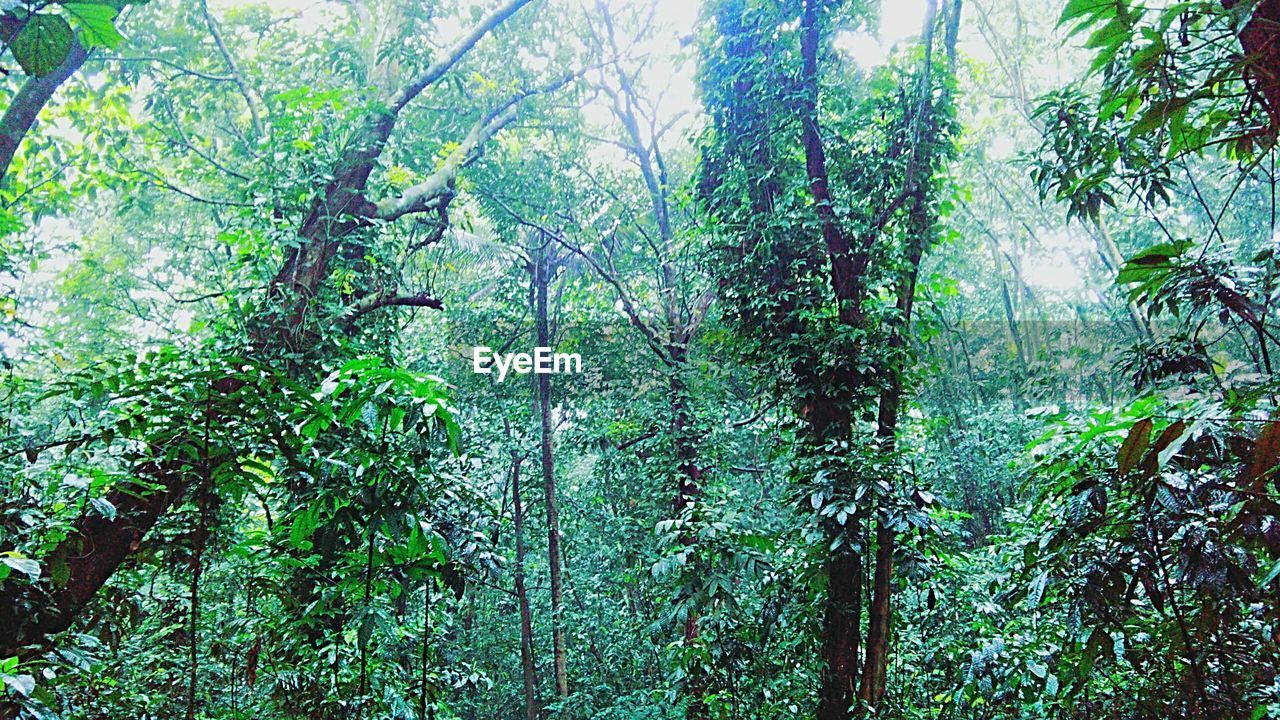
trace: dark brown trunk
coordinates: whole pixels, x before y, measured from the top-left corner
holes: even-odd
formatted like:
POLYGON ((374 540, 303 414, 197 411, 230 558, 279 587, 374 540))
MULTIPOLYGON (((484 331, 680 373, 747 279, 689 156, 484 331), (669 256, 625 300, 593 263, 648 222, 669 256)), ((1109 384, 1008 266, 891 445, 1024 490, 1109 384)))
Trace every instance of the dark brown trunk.
POLYGON ((520 649, 525 703, 526 720, 538 720, 539 706, 537 695, 537 679, 533 641, 532 614, 525 581, 524 509, 521 495, 520 474, 522 459, 518 453, 513 452, 511 476, 515 546, 514 589, 518 600, 520 619, 521 645, 520 649))
MULTIPOLYGON (((839 225, 830 196, 825 154, 819 127, 818 110, 818 58, 821 35, 816 0, 805 0, 802 17, 802 85, 804 93, 801 122, 807 174, 831 267, 831 284, 839 319, 843 324, 858 327, 864 323, 861 302, 869 256, 856 250, 839 225)), ((823 653, 817 720, 847 720, 852 709, 858 675, 862 594, 859 580, 862 573, 862 550, 853 547, 850 540, 858 535, 861 520, 855 517, 845 526, 828 530, 832 541, 844 538, 832 552, 827 565, 828 582, 826 605, 822 631, 823 653)), ((849 439, 851 424, 848 409, 836 398, 818 398, 810 403, 807 413, 815 447, 820 448, 831 438, 849 439)))
POLYGON ((863 321, 861 304, 869 255, 855 246, 840 226, 830 193, 825 151, 819 127, 818 98, 819 94, 818 59, 821 34, 816 0, 805 0, 802 17, 802 140, 810 189, 831 265, 831 283, 841 322, 850 325, 860 325, 863 321))
MULTIPOLYGON (((832 542, 840 540, 827 561, 828 583, 822 630, 822 659, 817 720, 848 720, 853 706, 859 669, 862 604, 861 578, 863 571, 862 550, 853 546, 853 539, 860 536, 861 519, 857 516, 849 518, 845 526, 828 528, 828 536, 832 542)), ((805 413, 811 435, 810 440, 814 448, 819 449, 832 439, 848 439, 851 431, 851 420, 847 409, 831 398, 819 398, 811 402, 805 413)))
POLYGON ((877 707, 885 693, 890 646, 889 635, 892 615, 891 600, 895 534, 882 517, 876 525, 876 550, 871 603, 869 613, 866 653, 858 695, 860 702, 871 708, 877 707))
MULTIPOLYGON (((823 647, 823 662, 817 720, 848 720, 853 703, 857 675, 861 614, 861 592, 859 580, 862 573, 862 556, 849 547, 843 546, 832 553, 827 565, 828 585, 824 620, 822 629, 823 647)), ((851 518, 847 531, 850 537, 856 535, 859 520, 851 518)))
MULTIPOLYGON (((25 655, 24 645, 36 654, 44 647, 48 637, 67 630, 83 608, 117 568, 137 547, 161 514, 173 504, 197 478, 196 471, 180 462, 171 462, 164 465, 149 463, 135 471, 136 475, 158 485, 159 491, 133 482, 112 492, 105 499, 115 507, 117 517, 110 519, 96 511, 87 513, 76 522, 68 537, 43 562, 45 587, 30 596, 6 593, 0 597, 0 656, 25 655), (51 580, 55 572, 67 579, 60 585, 51 580)), ((9 582, 8 587, 18 589, 20 584, 9 582)))
MULTIPOLYGON (((881 390, 877 419, 877 437, 882 452, 892 456, 896 451, 896 437, 903 394, 903 377, 905 370, 906 334, 910 325, 919 268, 925 246, 930 242, 934 219, 928 204, 928 192, 922 188, 917 194, 910 213, 907 255, 897 283, 897 319, 889 339, 891 355, 888 384, 881 390)), ((883 502, 876 528, 876 551, 868 625, 866 654, 858 696, 863 707, 875 710, 885 695, 890 649, 895 534, 884 515, 889 509, 883 502)), ((922 118, 925 125, 931 127, 931 113, 922 118)), ((896 487, 896 477, 888 477, 889 487, 896 487)), ((932 162, 926 162, 925 167, 932 168, 932 162)), ((929 183, 932 179, 924 178, 922 182, 929 183)))
MULTIPOLYGON (((65 568, 66 583, 49 591, 46 598, 28 598, 29 607, 14 601, 3 602, 0 611, 0 637, 6 654, 25 644, 43 644, 49 636, 67 629, 80 611, 117 568, 135 549, 162 513, 185 494, 197 475, 183 469, 186 464, 181 458, 161 464, 147 463, 135 473, 162 488, 158 492, 132 483, 105 498, 117 509, 114 521, 94 512, 84 514, 70 534, 46 560, 45 568, 65 568)), ((352 152, 340 164, 341 168, 299 231, 304 242, 290 251, 272 286, 273 299, 288 308, 282 318, 269 319, 256 333, 259 345, 296 346, 309 301, 317 293, 329 271, 329 264, 344 233, 349 233, 358 223, 345 213, 360 213, 364 186, 393 126, 393 115, 372 123, 365 131, 366 143, 352 152)))
POLYGON ((358 140, 339 163, 334 177, 316 200, 299 228, 300 242, 287 250, 283 264, 272 281, 268 293, 268 304, 275 309, 254 332, 254 342, 263 347, 281 345, 292 350, 305 346, 308 334, 305 322, 312 302, 323 286, 345 238, 364 224, 375 209, 364 194, 370 175, 394 128, 396 117, 388 113, 369 118, 358 136, 358 140))
MULTIPOLYGON (((933 241, 936 217, 931 205, 935 172, 939 158, 933 153, 942 132, 932 100, 934 27, 938 13, 938 0, 929 0, 924 36, 925 63, 915 121, 918 132, 915 142, 912 170, 919 166, 919 177, 908 176, 910 195, 906 253, 896 281, 898 316, 892 326, 890 337, 889 381, 880 394, 877 421, 877 438, 883 451, 891 456, 896 453, 896 436, 904 391, 903 380, 906 369, 906 338, 911 322, 920 265, 924 251, 933 241)), ((885 696, 890 652, 895 534, 886 516, 887 507, 882 504, 876 530, 876 552, 867 640, 867 649, 858 697, 867 712, 874 713, 885 696)), ((954 74, 956 40, 960 23, 961 1, 947 2, 944 42, 949 74, 954 74)), ((942 104, 952 102, 944 84, 942 104)), ((896 486, 896 476, 888 480, 891 487, 896 486)))
MULTIPOLYGON (((1262 0, 1255 8, 1251 17, 1239 34, 1239 40, 1245 56, 1244 71, 1245 79, 1255 100, 1262 105, 1270 120, 1269 135, 1274 138, 1280 133, 1280 0, 1262 0)), ((1240 0, 1223 0, 1223 6, 1230 9, 1239 4, 1240 0)))
MULTIPOLYGON (((546 511, 550 573, 554 668, 557 694, 562 699, 568 696, 568 688, 563 610, 563 582, 560 527, 553 452, 552 391, 550 374, 534 374, 540 425, 540 456, 546 511)), ((542 246, 535 250, 532 266, 535 312, 535 342, 538 347, 551 347, 549 324, 548 293, 553 265, 548 242, 539 236, 542 246)))
MULTIPOLYGON (((883 514, 889 509, 882 505, 876 528, 876 549, 871 602, 869 611, 866 656, 863 667, 858 696, 863 707, 875 709, 885 694, 890 646, 892 580, 894 560, 895 534, 883 514)), ((927 212, 923 210, 925 200, 921 197, 912 213, 911 239, 907 262, 899 282, 897 307, 899 314, 898 324, 891 336, 889 344, 894 357, 889 383, 880 394, 877 424, 877 437, 881 445, 881 451, 891 456, 896 452, 896 434, 903 393, 901 355, 905 350, 905 334, 909 325, 918 270, 929 222, 927 212)), ((890 487, 896 487, 896 477, 888 477, 890 487)))

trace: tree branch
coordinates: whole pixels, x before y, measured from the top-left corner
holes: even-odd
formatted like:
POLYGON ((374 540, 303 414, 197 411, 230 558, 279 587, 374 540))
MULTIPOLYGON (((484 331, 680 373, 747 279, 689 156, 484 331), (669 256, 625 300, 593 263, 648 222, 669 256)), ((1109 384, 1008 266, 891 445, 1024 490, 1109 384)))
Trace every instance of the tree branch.
POLYGON ((236 84, 245 100, 249 110, 256 138, 261 138, 264 134, 263 128, 257 105, 239 68, 223 39, 217 23, 208 9, 207 0, 200 0, 200 7, 208 28, 236 84))
POLYGON ((75 73, 87 58, 89 53, 78 40, 73 40, 69 54, 62 64, 51 73, 37 77, 30 77, 14 97, 0 120, 0 184, 2 184, 18 148, 38 116, 57 90, 71 75, 75 73))
POLYGON ((160 175, 139 165, 126 156, 121 155, 121 159, 134 171, 153 180, 156 185, 185 197, 193 201, 214 206, 237 207, 253 207, 253 203, 208 198, 197 195, 173 184, 160 175))
POLYGON ((425 293, 402 295, 389 291, 372 294, 344 310, 341 317, 345 325, 350 326, 356 319, 381 308, 388 307, 410 307, 427 308, 442 310, 444 306, 442 301, 425 293))
POLYGON ((100 57, 101 62, 142 63, 157 63, 175 70, 178 74, 187 75, 212 82, 235 82, 235 78, 231 76, 214 75, 200 71, 194 70, 163 58, 153 56, 127 57, 115 56, 117 57, 100 57))
POLYGON ((551 93, 562 88, 577 77, 580 73, 569 73, 546 86, 525 90, 511 97, 482 117, 472 126, 460 145, 451 152, 438 169, 422 182, 405 190, 398 198, 386 199, 376 203, 375 217, 382 220, 394 220, 407 215, 439 208, 453 197, 453 186, 459 171, 477 158, 483 145, 517 117, 519 107, 522 102, 532 96, 551 93))
POLYGON ((639 309, 616 276, 580 247, 570 242, 561 233, 549 233, 549 236, 571 251, 584 259, 603 280, 613 288, 625 314, 636 329, 640 331, 649 346, 658 356, 661 362, 669 367, 676 367, 667 348, 653 329, 643 318, 639 309))
POLYGON ((391 114, 397 114, 428 87, 436 82, 484 37, 533 0, 510 0, 487 16, 468 33, 459 40, 417 77, 401 90, 391 104, 391 114))
POLYGON ((487 196, 496 203, 519 224, 539 231, 586 261, 601 278, 613 288, 631 324, 639 330, 649 346, 664 364, 672 367, 672 362, 664 345, 657 334, 642 317, 639 310, 616 276, 581 248, 568 240, 563 234, 527 219, 498 197, 491 194, 487 196))

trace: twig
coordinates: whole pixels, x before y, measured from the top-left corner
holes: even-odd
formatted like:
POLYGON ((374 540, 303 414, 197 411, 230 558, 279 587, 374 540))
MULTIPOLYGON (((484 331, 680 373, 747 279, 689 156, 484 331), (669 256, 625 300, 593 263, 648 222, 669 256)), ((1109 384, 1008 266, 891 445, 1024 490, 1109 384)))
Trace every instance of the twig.
POLYGON ((215 75, 191 69, 166 59, 152 56, 130 57, 101 57, 102 61, 113 61, 125 63, 143 63, 154 62, 172 68, 180 73, 213 82, 235 82, 235 77, 215 75))
POLYGON ((261 138, 264 134, 263 129, 256 103, 232 55, 226 45, 216 22, 208 8, 207 0, 200 0, 200 7, 211 35, 231 73, 232 78, 236 84, 245 100, 251 115, 252 124, 255 132, 255 137, 261 138))

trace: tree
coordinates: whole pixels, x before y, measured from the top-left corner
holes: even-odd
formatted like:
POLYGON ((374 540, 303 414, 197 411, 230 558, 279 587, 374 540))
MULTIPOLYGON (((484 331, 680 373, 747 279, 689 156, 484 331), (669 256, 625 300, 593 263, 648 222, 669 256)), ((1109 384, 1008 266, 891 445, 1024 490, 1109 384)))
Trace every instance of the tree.
MULTIPOLYGON (((252 340, 260 348, 281 347, 300 351, 309 332, 307 316, 347 238, 372 220, 390 221, 413 214, 444 210, 455 193, 451 188, 461 168, 474 160, 482 144, 514 119, 520 102, 535 93, 552 91, 568 82, 566 77, 545 87, 525 89, 483 113, 437 170, 396 197, 374 203, 363 196, 375 164, 387 146, 399 114, 426 89, 441 79, 482 39, 527 4, 530 0, 514 0, 492 11, 420 73, 408 79, 382 107, 360 119, 353 132, 353 142, 332 167, 332 179, 318 192, 298 230, 299 242, 289 249, 268 290, 270 310, 253 332, 252 340)), ((53 583, 46 598, 30 604, 8 597, 6 604, 20 610, 5 619, 3 636, 10 638, 7 654, 25 645, 40 645, 66 628, 165 511, 187 492, 192 482, 185 457, 142 467, 138 471, 146 480, 139 486, 124 486, 107 499, 118 511, 116 520, 87 515, 50 555, 66 565, 66 582, 53 583), (163 489, 159 492, 149 491, 149 484, 163 489)), ((384 290, 364 293, 349 310, 357 316, 378 308, 399 305, 429 305, 431 299, 384 290)))
MULTIPOLYGON (((721 54, 712 56, 706 81, 717 152, 704 171, 709 207, 733 244, 726 249, 734 272, 721 281, 735 287, 731 299, 745 335, 765 332, 770 339, 752 348, 753 360, 784 371, 807 432, 814 480, 811 503, 823 521, 828 557, 820 718, 846 718, 857 701, 873 709, 883 697, 887 667, 894 526, 905 527, 910 511, 898 510, 892 458, 902 391, 902 325, 909 323, 919 264, 935 225, 935 174, 946 153, 952 69, 935 70, 933 48, 937 7, 927 17, 922 68, 915 78, 905 77, 886 97, 871 93, 863 117, 895 118, 879 125, 880 157, 854 155, 867 164, 832 174, 820 111, 823 88, 818 69, 829 42, 827 29, 841 7, 808 2, 757 9, 726 2, 715 8, 717 24, 724 36, 721 54), (860 664, 861 578, 866 548, 860 525, 868 510, 863 498, 869 495, 880 517, 865 659, 860 664), (872 451, 859 450, 857 424, 878 392, 879 408, 872 451), (790 151, 776 139, 798 143, 804 158, 803 175, 777 173, 778 159, 790 151), (795 58, 797 75, 776 77, 758 58, 772 52, 795 58), (871 286, 886 281, 896 297, 891 311, 868 308, 871 286), (793 220, 795 185, 802 181, 808 197, 805 222, 793 220), (778 31, 798 15, 798 37, 778 39, 778 31), (902 224, 903 241, 882 239, 895 221, 902 224), (817 236, 820 241, 783 241, 793 232, 817 236), (886 336, 888 352, 876 357, 868 351, 886 336), (759 103, 763 111, 745 107, 746 102, 759 103)), ((959 3, 950 3, 945 44, 952 59, 959 20, 959 3)), ((856 109, 830 124, 850 121, 856 109)))
POLYGON ((43 108, 5 175, 0 229, 0 717, 308 718, 679 720, 872 717, 1055 720, 1067 717, 1269 717, 1279 713, 1276 589, 1280 573, 1275 297, 1278 223, 1268 1, 1177 3, 980 0, 894 4, 840 0, 459 4, 375 0, 158 2, 124 21, 101 2, 0 3, 9 41, 31 26, 41 42, 10 42, 3 98, 23 94, 35 49, 62 64, 78 42, 88 56, 43 108), (508 359, 539 345, 581 357, 552 377, 524 365, 483 373, 484 346, 508 359), (130 34, 116 50, 94 49, 86 19, 130 34))

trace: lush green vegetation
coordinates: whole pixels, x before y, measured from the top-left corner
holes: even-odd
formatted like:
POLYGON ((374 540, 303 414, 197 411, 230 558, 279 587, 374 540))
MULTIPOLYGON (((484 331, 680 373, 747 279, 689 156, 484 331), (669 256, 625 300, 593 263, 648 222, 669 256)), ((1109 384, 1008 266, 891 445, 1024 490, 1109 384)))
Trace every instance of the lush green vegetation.
POLYGON ((423 2, 408 0, 5 0, 0 3, 0 284, 0 718, 590 718, 596 720, 847 718, 1280 718, 1280 417, 1276 142, 1280 129, 1280 0, 998 0, 662 0, 423 2), (475 347, 503 355, 547 348, 582 359, 579 373, 476 372, 475 347))

